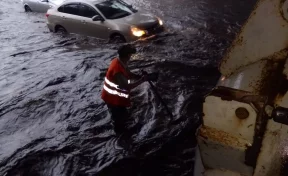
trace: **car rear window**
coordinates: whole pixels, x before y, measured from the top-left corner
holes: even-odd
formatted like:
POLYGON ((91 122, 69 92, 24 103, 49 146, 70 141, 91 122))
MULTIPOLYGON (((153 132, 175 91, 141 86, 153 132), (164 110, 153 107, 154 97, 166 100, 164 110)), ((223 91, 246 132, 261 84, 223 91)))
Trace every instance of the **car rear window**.
POLYGON ((74 15, 79 15, 79 9, 80 5, 78 4, 67 4, 65 5, 64 5, 59 8, 58 9, 59 12, 61 12, 74 15))
POLYGON ((59 13, 60 12, 64 12, 64 6, 62 6, 58 8, 59 13))

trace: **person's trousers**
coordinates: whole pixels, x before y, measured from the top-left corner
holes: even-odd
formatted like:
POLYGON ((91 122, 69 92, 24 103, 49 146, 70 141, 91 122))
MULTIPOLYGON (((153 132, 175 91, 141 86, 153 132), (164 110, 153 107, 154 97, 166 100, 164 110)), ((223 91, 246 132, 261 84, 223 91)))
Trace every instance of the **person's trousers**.
POLYGON ((132 120, 131 121, 129 113, 126 107, 112 106, 107 104, 108 109, 111 115, 111 118, 113 122, 114 130, 116 134, 122 134, 129 131, 129 127, 131 126, 132 120))

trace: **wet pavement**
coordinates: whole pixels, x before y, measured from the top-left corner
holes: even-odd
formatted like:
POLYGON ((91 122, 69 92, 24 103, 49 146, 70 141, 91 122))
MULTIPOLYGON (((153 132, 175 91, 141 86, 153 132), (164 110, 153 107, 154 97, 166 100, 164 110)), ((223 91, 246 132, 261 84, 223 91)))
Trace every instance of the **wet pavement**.
POLYGON ((132 71, 138 71, 144 69, 149 72, 158 71, 160 78, 155 84, 174 115, 174 119, 171 122, 165 110, 153 93, 148 83, 143 84, 133 92, 133 106, 130 110, 136 124, 140 127, 139 131, 132 136, 133 141, 126 144, 127 148, 120 147, 119 140, 115 135, 107 109, 100 97, 103 80, 106 71, 112 58, 116 56, 116 50, 118 46, 92 38, 75 35, 62 36, 49 32, 45 22, 45 14, 24 13, 20 0, 0 0, 0 50, 1 54, 0 77, 0 175, 7 176, 45 176, 120 175, 165 175, 169 176, 192 175, 193 171, 195 139, 194 133, 200 119, 203 97, 216 83, 219 77, 218 63, 243 23, 251 11, 255 1, 241 0, 237 1, 227 0, 216 1, 208 0, 182 0, 128 1, 163 18, 167 31, 155 38, 135 43, 139 52, 133 59, 130 64, 132 71))

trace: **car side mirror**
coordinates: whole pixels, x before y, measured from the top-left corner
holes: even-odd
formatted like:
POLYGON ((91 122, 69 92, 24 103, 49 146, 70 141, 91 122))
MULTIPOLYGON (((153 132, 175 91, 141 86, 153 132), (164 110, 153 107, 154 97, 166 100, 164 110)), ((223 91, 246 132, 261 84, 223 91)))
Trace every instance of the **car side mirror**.
POLYGON ((101 22, 105 21, 102 16, 98 15, 96 15, 92 17, 92 20, 95 21, 103 21, 101 22))

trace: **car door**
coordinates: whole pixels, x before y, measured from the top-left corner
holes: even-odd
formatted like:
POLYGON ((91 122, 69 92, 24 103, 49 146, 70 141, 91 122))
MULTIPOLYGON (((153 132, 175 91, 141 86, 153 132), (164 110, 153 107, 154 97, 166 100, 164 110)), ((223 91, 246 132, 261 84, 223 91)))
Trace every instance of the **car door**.
POLYGON ((80 26, 78 25, 81 25, 81 16, 79 16, 80 4, 81 3, 71 3, 61 6, 58 10, 60 13, 59 19, 59 25, 63 26, 69 33, 72 33, 81 34, 80 26))
POLYGON ((81 3, 80 8, 81 24, 81 31, 83 31, 83 34, 103 39, 108 39, 109 37, 109 28, 107 22, 103 21, 93 21, 92 18, 93 17, 96 15, 98 15, 104 19, 103 16, 101 16, 95 8, 87 4, 81 3))

